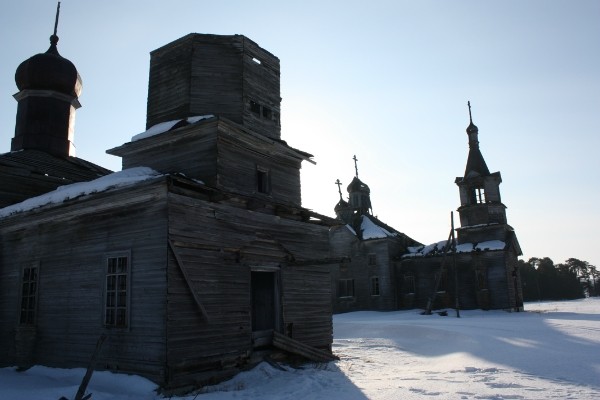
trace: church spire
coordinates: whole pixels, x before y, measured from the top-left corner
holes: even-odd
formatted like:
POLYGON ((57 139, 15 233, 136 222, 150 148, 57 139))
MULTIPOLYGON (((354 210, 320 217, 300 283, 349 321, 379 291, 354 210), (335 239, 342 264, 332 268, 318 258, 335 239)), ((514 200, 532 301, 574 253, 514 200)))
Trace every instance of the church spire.
POLYGON ((470 123, 466 130, 469 140, 469 153, 464 176, 465 179, 471 176, 485 176, 490 174, 489 170, 479 148, 478 133, 478 127, 473 123, 471 107, 470 101, 468 101, 469 117, 470 123))
POLYGON ((57 48, 57 44, 59 40, 59 38, 57 35, 57 31, 59 19, 60 11, 60 2, 61 1, 57 2, 57 8, 56 12, 54 28, 53 33, 50 37, 50 47, 47 52, 47 53, 51 53, 57 55, 59 55, 57 48))

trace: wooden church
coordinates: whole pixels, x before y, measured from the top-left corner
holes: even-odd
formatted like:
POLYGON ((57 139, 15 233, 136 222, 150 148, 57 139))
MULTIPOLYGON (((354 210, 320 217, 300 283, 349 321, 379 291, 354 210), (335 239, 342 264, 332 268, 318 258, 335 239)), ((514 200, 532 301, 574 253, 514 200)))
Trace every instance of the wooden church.
POLYGON ((347 187, 348 201, 342 199, 341 182, 337 180, 340 199, 335 208, 336 217, 342 224, 330 228, 330 237, 331 255, 341 259, 340 263, 331 270, 332 283, 332 305, 335 313, 361 310, 393 310, 398 308, 396 289, 395 266, 400 255, 408 252, 409 247, 421 245, 419 243, 373 216, 371 203, 369 186, 358 178, 357 158, 354 156, 356 175, 347 187))
POLYGON ((340 261, 329 259, 329 228, 333 220, 301 207, 300 170, 302 161, 312 161, 309 153, 290 147, 280 136, 280 80, 279 59, 246 37, 190 34, 151 52, 146 132, 107 152, 122 157, 123 171, 114 173, 73 156, 73 118, 82 81, 72 63, 58 54, 56 34, 52 36, 50 50, 25 61, 16 71, 18 111, 12 152, 0 156, 3 207, 0 212, 0 365, 71 367, 86 367, 97 344, 102 342, 95 368, 144 375, 166 388, 205 384, 229 376, 268 355, 275 349, 284 349, 320 361, 331 360, 332 324, 330 269, 340 261))
POLYGON ((459 188, 461 205, 458 209, 461 226, 445 240, 425 246, 380 221, 372 215, 369 187, 359 179, 355 160, 356 175, 348 187, 348 201, 344 200, 339 189, 340 200, 334 207, 339 224, 330 230, 331 253, 342 259, 341 263, 332 269, 332 301, 334 312, 419 308, 429 310, 446 308, 523 310, 522 290, 517 258, 522 252, 513 228, 507 222, 505 207, 501 200, 499 186, 502 181, 500 172, 490 173, 479 147, 478 130, 471 119, 467 131, 470 148, 464 175, 454 180, 459 188))
POLYGON ((522 289, 517 259, 522 252, 514 230, 507 222, 506 207, 501 200, 499 185, 502 181, 500 172, 490 173, 479 147, 478 128, 473 123, 469 104, 470 123, 466 130, 469 141, 469 151, 464 175, 456 178, 455 182, 459 189, 460 199, 459 213, 461 226, 456 229, 456 239, 452 230, 449 240, 409 249, 408 253, 402 256, 401 263, 397 268, 399 307, 438 308, 451 307, 469 309, 500 309, 518 311, 523 310, 522 289))

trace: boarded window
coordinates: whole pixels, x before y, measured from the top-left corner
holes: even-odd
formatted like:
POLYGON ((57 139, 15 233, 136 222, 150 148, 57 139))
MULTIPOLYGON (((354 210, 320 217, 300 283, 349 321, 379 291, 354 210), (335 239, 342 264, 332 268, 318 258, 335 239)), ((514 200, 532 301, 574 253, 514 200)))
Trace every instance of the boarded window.
POLYGON ((32 325, 35 323, 35 319, 37 299, 38 275, 38 268, 34 266, 24 268, 23 273, 21 291, 20 324, 28 325, 32 325))
POLYGON ((107 257, 106 274, 105 310, 104 325, 110 327, 124 328, 128 326, 128 317, 129 272, 129 256, 120 256, 116 257, 107 257))
POLYGON ((353 297, 354 295, 354 279, 340 279, 338 282, 338 297, 353 297))
POLYGON ((404 283, 403 287, 406 294, 415 293, 415 279, 413 275, 409 274, 404 276, 404 283))
POLYGON ((257 166, 256 173, 257 192, 261 193, 270 194, 270 172, 268 168, 260 167, 262 166, 257 166))
POLYGON ((369 253, 371 254, 368 254, 368 265, 371 266, 376 266, 377 264, 377 255, 373 253, 369 253))
POLYGON ((380 294, 379 278, 377 277, 371 277, 371 295, 374 296, 379 296, 380 294))

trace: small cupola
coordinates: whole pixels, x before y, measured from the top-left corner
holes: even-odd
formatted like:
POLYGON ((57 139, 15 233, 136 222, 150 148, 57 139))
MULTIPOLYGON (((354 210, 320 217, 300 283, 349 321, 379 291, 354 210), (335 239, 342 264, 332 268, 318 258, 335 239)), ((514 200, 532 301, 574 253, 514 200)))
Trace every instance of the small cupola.
POLYGON ((355 163, 355 176, 347 188, 349 195, 349 200, 350 207, 360 214, 371 214, 372 209, 371 205, 370 196, 370 190, 368 186, 358 178, 358 170, 357 163, 358 159, 354 155, 353 159, 355 163))
POLYGON ((11 144, 11 151, 16 151, 24 149, 37 149, 58 156, 75 156, 73 141, 74 133, 75 110, 81 106, 78 100, 82 90, 82 83, 80 75, 73 63, 59 54, 57 47, 58 42, 57 29, 60 6, 59 1, 57 9, 54 32, 50 37, 50 47, 46 52, 35 55, 24 61, 18 67, 15 74, 15 81, 19 92, 13 96, 18 102, 15 130, 15 134, 11 144))
POLYGON ((353 211, 348 202, 343 199, 341 188, 342 184, 338 178, 335 183, 338 187, 339 197, 339 202, 335 205, 334 209, 337 219, 342 221, 347 224, 352 220, 353 211))

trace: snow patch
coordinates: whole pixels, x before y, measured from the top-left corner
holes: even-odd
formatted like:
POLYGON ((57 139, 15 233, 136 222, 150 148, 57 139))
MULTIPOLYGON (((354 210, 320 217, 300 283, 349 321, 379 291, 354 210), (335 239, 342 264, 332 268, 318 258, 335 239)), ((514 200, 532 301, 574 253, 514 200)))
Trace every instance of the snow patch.
POLYGON ((363 215, 362 217, 361 226, 363 240, 370 239, 375 239, 396 236, 396 234, 390 232, 382 227, 377 225, 367 217, 363 215))
POLYGON ((36 197, 31 198, 19 203, 0 209, 0 218, 34 209, 49 204, 56 204, 82 196, 105 191, 112 188, 130 185, 160 176, 160 174, 152 169, 147 167, 136 167, 110 174, 88 182, 81 182, 59 187, 53 191, 36 197))
POLYGON ((177 124, 183 121, 187 121, 187 124, 192 124, 200 121, 206 119, 213 118, 215 115, 204 115, 198 116, 189 117, 185 119, 178 119, 164 122, 154 125, 144 132, 137 134, 132 137, 131 142, 136 141, 153 136, 166 132, 170 130, 177 124))

